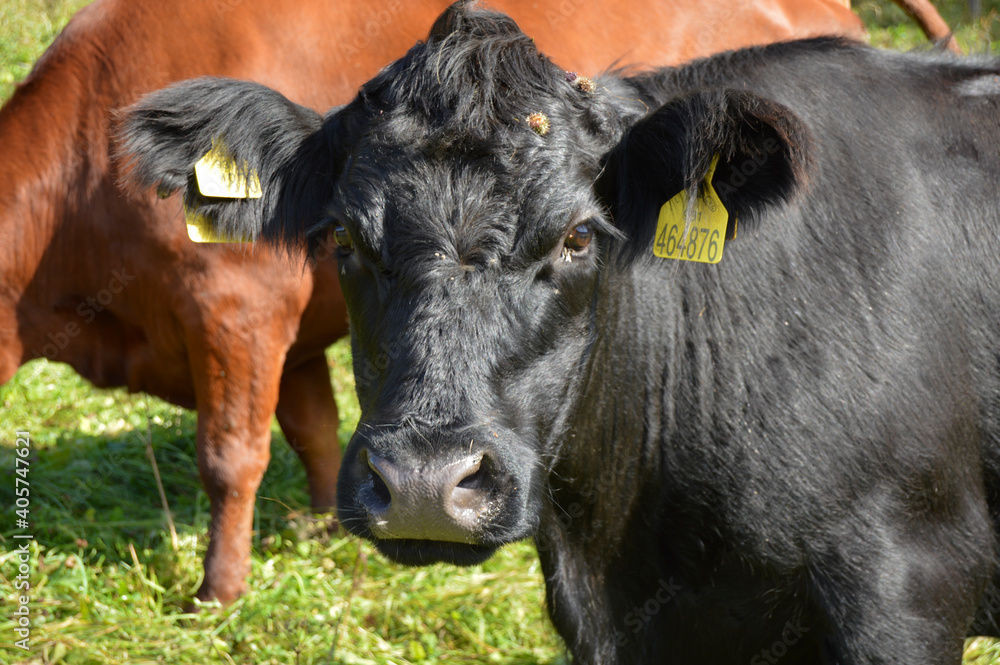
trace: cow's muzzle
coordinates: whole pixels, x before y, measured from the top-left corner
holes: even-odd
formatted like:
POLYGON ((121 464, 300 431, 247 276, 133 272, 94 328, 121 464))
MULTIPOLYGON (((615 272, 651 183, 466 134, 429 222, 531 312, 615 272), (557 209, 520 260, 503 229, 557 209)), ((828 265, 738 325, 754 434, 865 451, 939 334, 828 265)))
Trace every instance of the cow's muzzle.
POLYGON ((369 530, 374 537, 382 539, 412 539, 474 543, 491 510, 490 464, 483 453, 466 456, 445 464, 429 463, 418 468, 398 464, 362 448, 358 457, 358 464, 368 466, 368 480, 359 487, 359 502, 369 517, 369 530))
POLYGON ((534 453, 511 430, 487 426, 419 430, 409 427, 360 427, 345 455, 338 485, 338 508, 341 524, 353 533, 372 540, 382 552, 402 563, 428 563, 433 560, 466 563, 481 561, 501 545, 532 535, 534 508, 529 498, 536 466, 534 453))

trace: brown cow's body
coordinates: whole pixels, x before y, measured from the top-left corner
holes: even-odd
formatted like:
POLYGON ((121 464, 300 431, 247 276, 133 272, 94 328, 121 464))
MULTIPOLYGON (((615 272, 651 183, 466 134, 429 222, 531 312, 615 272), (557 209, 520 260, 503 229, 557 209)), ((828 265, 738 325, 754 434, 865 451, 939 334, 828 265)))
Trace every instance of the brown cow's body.
MULTIPOLYGON (((111 112, 172 81, 208 74, 251 79, 275 88, 297 102, 322 110, 350 99, 358 85, 413 44, 448 2, 391 0, 376 6, 319 0, 297 2, 221 0, 98 0, 76 16, 0 112, 0 310, 0 381, 7 381, 23 362, 41 356, 68 363, 97 386, 123 385, 198 410, 198 467, 212 506, 211 536, 200 597, 231 600, 244 589, 255 493, 267 463, 272 412, 305 463, 314 507, 332 508, 339 461, 336 413, 323 349, 347 331, 345 310, 330 260, 303 268, 304 258, 288 259, 258 247, 193 244, 187 238, 177 197, 158 201, 152 191, 124 198, 116 188, 119 175, 110 157, 111 112)), ((529 1, 492 3, 512 14, 558 63, 588 73, 618 64, 667 64, 737 46, 822 33, 862 35, 861 22, 838 0, 739 3, 694 1, 613 3, 568 0, 544 10, 529 1)))

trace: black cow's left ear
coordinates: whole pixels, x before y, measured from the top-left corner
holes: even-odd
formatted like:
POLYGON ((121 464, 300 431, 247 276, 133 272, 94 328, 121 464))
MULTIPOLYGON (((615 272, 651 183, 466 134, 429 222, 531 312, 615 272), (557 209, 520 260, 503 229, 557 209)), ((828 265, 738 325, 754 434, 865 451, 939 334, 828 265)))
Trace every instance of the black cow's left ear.
POLYGON ((711 182, 730 215, 730 226, 737 217, 741 226, 754 223, 768 207, 786 202, 807 178, 810 144, 808 128, 787 107, 748 92, 729 90, 701 91, 670 102, 633 125, 607 157, 605 172, 598 184, 598 191, 610 206, 617 226, 631 238, 632 253, 640 253, 652 243, 660 207, 684 189, 690 198, 696 196, 717 155, 719 159, 711 182))
POLYGON ((156 186, 163 195, 181 189, 188 212, 189 235, 197 226, 196 239, 261 239, 301 246, 312 226, 318 223, 331 196, 335 169, 331 131, 318 113, 290 101, 277 92, 256 83, 219 78, 203 78, 182 82, 147 96, 121 114, 118 150, 123 159, 125 184, 142 187, 156 186))

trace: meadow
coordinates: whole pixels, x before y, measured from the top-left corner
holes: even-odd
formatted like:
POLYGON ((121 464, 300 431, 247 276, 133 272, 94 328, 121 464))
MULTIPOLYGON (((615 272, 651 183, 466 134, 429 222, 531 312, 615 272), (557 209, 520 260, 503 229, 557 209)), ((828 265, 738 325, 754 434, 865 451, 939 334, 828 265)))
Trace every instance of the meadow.
MULTIPOLYGON (((257 497, 250 593, 226 608, 211 606, 193 615, 181 609, 199 585, 208 523, 208 501, 201 489, 195 461, 195 414, 144 395, 94 388, 63 365, 40 360, 26 364, 0 391, 0 616, 0 663, 64 664, 342 664, 477 663, 554 665, 569 662, 544 610, 544 591, 537 558, 529 542, 510 546, 484 565, 468 568, 441 565, 409 570, 387 563, 365 543, 341 532, 328 534, 325 521, 309 515, 304 472, 274 424, 271 461, 257 497), (29 479, 30 585, 31 638, 28 652, 15 647, 18 547, 14 494, 17 432, 30 433, 29 479)), ((75 10, 87 3, 81 0, 0 0, 0 100, 6 99, 75 10)), ((971 19, 962 0, 937 3, 967 52, 982 53, 1000 50, 1000 1, 983 2, 982 18, 971 19)), ((856 4, 877 46, 901 49, 924 47, 923 37, 893 5, 875 1, 856 4)), ((346 445, 358 417, 348 344, 340 342, 327 353, 342 418, 340 441, 346 445)), ((1000 664, 1000 643, 980 639, 967 642, 965 664, 1000 664)))

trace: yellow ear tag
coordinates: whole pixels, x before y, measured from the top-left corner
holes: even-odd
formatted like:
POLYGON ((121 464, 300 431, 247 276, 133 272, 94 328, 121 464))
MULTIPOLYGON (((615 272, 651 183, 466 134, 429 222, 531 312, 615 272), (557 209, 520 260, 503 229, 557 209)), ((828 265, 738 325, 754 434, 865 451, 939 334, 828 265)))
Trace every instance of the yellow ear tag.
POLYGON ((189 239, 198 243, 225 243, 248 242, 246 238, 234 238, 218 234, 215 230, 212 220, 207 216, 201 214, 195 209, 191 209, 184 205, 185 220, 189 239))
POLYGON ((710 263, 718 263, 722 256, 729 215, 711 183, 720 157, 716 154, 705 177, 704 186, 695 204, 693 214, 689 219, 687 215, 688 200, 687 191, 683 190, 665 203, 660 209, 653 252, 656 257, 710 263))
MULTIPOLYGON (((249 174, 249 178, 238 172, 235 161, 228 156, 225 144, 220 137, 212 140, 212 148, 195 164, 194 171, 199 192, 205 197, 237 199, 260 198, 262 193, 258 176, 253 170, 249 174)), ((192 241, 200 243, 221 243, 246 242, 246 238, 233 238, 219 234, 215 230, 211 218, 201 214, 195 209, 191 209, 184 205, 184 213, 189 237, 192 241)))
POLYGON ((205 197, 238 199, 253 198, 261 198, 262 192, 258 175, 254 170, 246 174, 240 173, 235 162, 228 154, 224 143, 221 138, 213 139, 211 148, 194 166, 199 191, 205 197))

